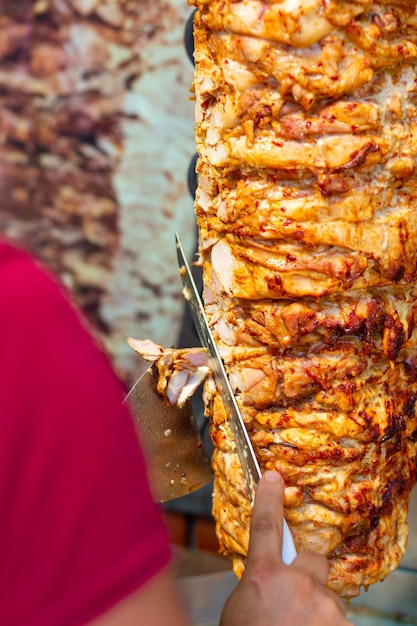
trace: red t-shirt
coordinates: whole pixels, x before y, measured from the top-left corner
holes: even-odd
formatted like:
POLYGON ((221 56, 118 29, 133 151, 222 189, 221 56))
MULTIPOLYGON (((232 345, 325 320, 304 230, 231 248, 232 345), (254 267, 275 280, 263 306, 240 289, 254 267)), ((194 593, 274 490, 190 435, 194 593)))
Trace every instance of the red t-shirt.
POLYGON ((153 504, 146 479, 144 463, 130 415, 122 403, 124 390, 114 374, 106 357, 91 337, 81 317, 67 299, 64 290, 26 254, 0 242, 0 623, 4 626, 79 626, 89 621, 147 581, 169 562, 169 549, 166 533, 157 506, 153 504))

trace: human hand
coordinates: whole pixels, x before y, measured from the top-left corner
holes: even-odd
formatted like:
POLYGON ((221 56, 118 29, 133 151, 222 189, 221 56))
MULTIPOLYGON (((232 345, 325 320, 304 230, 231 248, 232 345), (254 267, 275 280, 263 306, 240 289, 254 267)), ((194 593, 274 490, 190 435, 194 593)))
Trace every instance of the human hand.
POLYGON ((284 485, 281 477, 277 472, 267 471, 260 480, 256 491, 255 502, 252 517, 249 550, 244 575, 227 601, 222 613, 220 626, 354 626, 345 617, 345 604, 339 597, 325 586, 328 578, 329 566, 325 557, 313 552, 300 552, 291 565, 284 565, 281 556, 282 550, 284 485))

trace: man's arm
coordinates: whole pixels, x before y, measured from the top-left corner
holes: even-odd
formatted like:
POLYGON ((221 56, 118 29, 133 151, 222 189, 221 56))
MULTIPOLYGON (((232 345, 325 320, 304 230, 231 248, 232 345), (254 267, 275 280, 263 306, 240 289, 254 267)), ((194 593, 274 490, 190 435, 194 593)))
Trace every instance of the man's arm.
MULTIPOLYGON (((328 564, 325 557, 309 552, 300 553, 291 566, 284 565, 281 558, 284 486, 281 478, 276 472, 267 472, 260 481, 257 489, 252 520, 250 546, 245 574, 225 605, 221 620, 221 626, 353 626, 345 617, 345 607, 343 601, 326 587, 328 572, 328 564)), ((169 570, 165 569, 143 587, 119 603, 101 617, 92 622, 88 626, 137 626, 141 624, 152 626, 190 626, 190 621, 185 612, 179 595, 169 570)))
POLYGON ((139 626, 139 624, 146 624, 146 626, 191 626, 191 622, 188 617, 170 569, 165 569, 155 576, 142 587, 122 600, 101 616, 92 621, 88 626, 139 626))

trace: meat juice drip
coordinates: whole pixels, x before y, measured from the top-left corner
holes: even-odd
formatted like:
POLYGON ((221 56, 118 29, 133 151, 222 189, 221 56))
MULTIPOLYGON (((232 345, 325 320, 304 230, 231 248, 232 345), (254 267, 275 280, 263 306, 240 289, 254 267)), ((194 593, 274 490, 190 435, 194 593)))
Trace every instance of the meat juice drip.
MULTIPOLYGON (((280 470, 286 482, 286 516, 298 549, 312 549, 327 555, 330 563, 330 587, 346 598, 357 595, 360 589, 383 579, 396 568, 406 549, 408 499, 415 480, 417 382, 410 363, 416 361, 417 223, 413 215, 416 198, 417 53, 416 2, 292 2, 197 0, 194 24, 197 172, 196 210, 206 312, 262 468, 280 470)), ((236 575, 243 575, 251 512, 242 473, 221 399, 209 382, 204 393, 214 446, 213 465, 215 473, 213 508, 221 551, 232 558, 236 575)))

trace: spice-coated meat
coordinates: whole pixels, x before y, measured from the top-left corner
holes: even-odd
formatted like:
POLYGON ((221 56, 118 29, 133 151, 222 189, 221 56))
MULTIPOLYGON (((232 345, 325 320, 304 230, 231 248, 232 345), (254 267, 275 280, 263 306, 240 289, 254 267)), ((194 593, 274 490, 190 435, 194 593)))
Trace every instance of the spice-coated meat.
MULTIPOLYGON (((329 557, 331 587, 345 597, 357 595, 360 588, 384 579, 398 564, 406 549, 408 499, 416 477, 417 401, 417 221, 415 217, 417 137, 417 2, 313 0, 195 0, 195 56, 196 140, 199 157, 196 208, 206 311, 262 469, 275 468, 286 478, 285 511, 298 550, 311 548, 329 557)), ((209 381, 205 389, 205 401, 211 424, 215 478, 213 508, 221 551, 231 557, 238 577, 243 573, 251 513, 244 480, 221 398, 209 381)))

